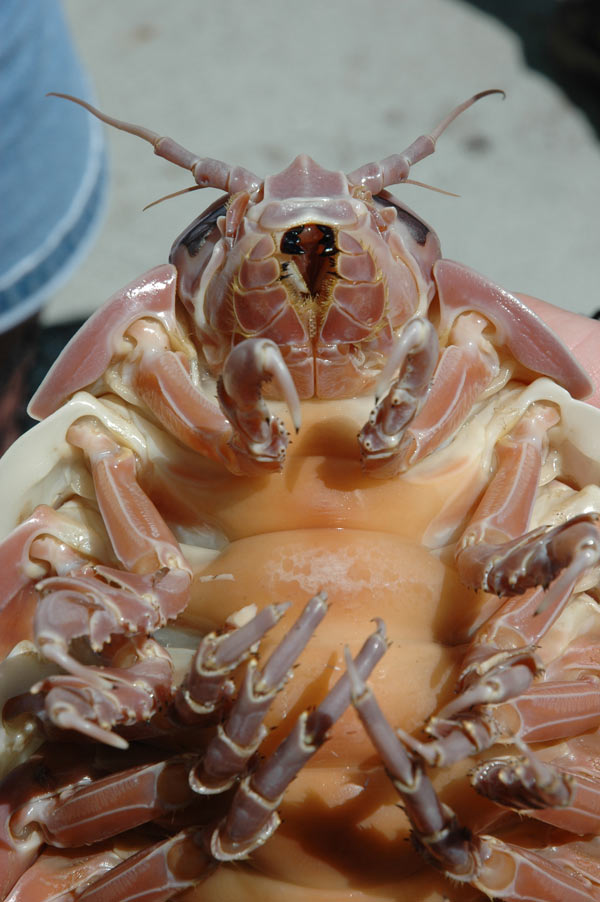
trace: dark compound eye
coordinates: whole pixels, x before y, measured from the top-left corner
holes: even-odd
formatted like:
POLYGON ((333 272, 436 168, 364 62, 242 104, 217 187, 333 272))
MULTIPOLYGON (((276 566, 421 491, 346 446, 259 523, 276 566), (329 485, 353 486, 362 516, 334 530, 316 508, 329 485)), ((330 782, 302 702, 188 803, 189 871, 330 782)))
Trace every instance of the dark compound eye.
POLYGON ((224 216, 226 212, 229 195, 225 195, 218 199, 193 222, 182 236, 177 240, 173 246, 170 259, 176 246, 184 245, 190 257, 196 256, 204 244, 207 238, 212 232, 220 216, 224 216))
POLYGON ((337 252, 334 233, 331 227, 322 225, 317 225, 323 235, 323 239, 320 243, 321 251, 321 256, 328 256, 335 255, 337 252))
POLYGON ((283 235, 280 247, 282 253, 291 254, 304 254, 305 252, 300 243, 300 236, 305 226, 300 226, 289 230, 283 235))
POLYGON ((282 238, 280 248, 282 253, 297 255, 301 255, 307 252, 318 252, 322 256, 331 256, 336 254, 338 250, 335 244, 335 236, 332 228, 328 226, 319 224, 311 224, 293 228, 287 231, 282 238))
POLYGON ((430 230, 422 221, 409 211, 397 203, 386 193, 377 195, 373 199, 375 202, 383 206, 395 208, 398 219, 404 224, 415 241, 420 245, 424 246, 430 230))

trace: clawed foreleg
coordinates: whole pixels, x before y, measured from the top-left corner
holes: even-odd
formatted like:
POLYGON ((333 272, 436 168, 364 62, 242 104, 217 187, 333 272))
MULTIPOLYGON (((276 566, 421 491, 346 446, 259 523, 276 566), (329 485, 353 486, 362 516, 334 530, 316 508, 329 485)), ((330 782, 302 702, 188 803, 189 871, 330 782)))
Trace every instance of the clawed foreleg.
POLYGON ((173 350, 169 337, 160 324, 139 321, 129 328, 128 334, 136 343, 131 362, 133 387, 136 393, 168 431, 189 447, 210 459, 225 464, 232 473, 255 475, 282 467, 289 438, 281 420, 270 413, 262 397, 262 383, 273 381, 280 395, 287 404, 296 431, 300 424, 300 405, 295 385, 276 343, 266 339, 246 339, 234 347, 226 358, 217 388, 221 411, 199 388, 188 357, 181 351, 173 350))
POLYGON ((228 455, 230 468, 237 472, 254 475, 283 466, 288 439, 284 424, 276 417, 271 415, 262 397, 261 386, 266 381, 273 381, 289 408, 295 430, 300 428, 300 404, 296 389, 290 373, 276 344, 268 339, 247 339, 233 348, 226 361, 217 386, 219 402, 232 427, 232 434, 222 452, 228 455))
POLYGON ((86 638, 93 651, 100 652, 112 637, 120 635, 150 634, 165 624, 170 608, 178 609, 187 595, 190 580, 186 573, 164 569, 148 575, 132 574, 110 568, 86 564, 77 575, 61 577, 49 577, 36 585, 41 596, 34 619, 34 634, 40 651, 46 659, 53 661, 70 673, 86 679, 89 683, 101 687, 106 684, 104 675, 79 662, 69 651, 70 644, 77 638, 86 638))
POLYGON ((558 747, 559 755, 551 746, 536 755, 522 742, 516 741, 522 755, 489 759, 475 767, 470 774, 471 783, 479 793, 506 807, 523 812, 529 816, 579 835, 596 833, 600 811, 600 788, 598 784, 598 759, 594 756, 597 749, 596 735, 590 737, 591 748, 579 749, 576 741, 569 741, 558 747))
POLYGON ((367 471, 381 477, 392 476, 400 470, 403 459, 403 443, 406 428, 415 415, 429 386, 438 357, 438 343, 436 331, 430 321, 418 316, 406 326, 383 371, 376 392, 376 405, 358 437, 363 463, 367 471), (380 402, 377 397, 392 375, 399 368, 401 372, 380 402))
POLYGON ((53 726, 65 730, 73 730, 96 741, 118 748, 127 748, 127 741, 111 729, 116 726, 125 726, 148 722, 160 709, 170 702, 173 691, 173 668, 169 654, 153 639, 139 637, 127 641, 128 667, 106 666, 85 668, 82 676, 68 674, 50 676, 33 686, 29 694, 13 702, 6 712, 15 717, 19 710, 34 711, 51 733, 53 726))
POLYGON ((197 723, 217 711, 235 691, 230 676, 248 656, 252 648, 276 624, 286 611, 287 604, 269 605, 242 627, 222 635, 209 634, 201 641, 184 684, 177 692, 174 705, 170 708, 175 689, 173 682, 173 668, 170 656, 154 639, 138 637, 129 639, 122 650, 117 642, 113 654, 117 660, 127 657, 127 667, 112 666, 107 661, 101 666, 79 665, 71 675, 50 676, 32 688, 32 697, 21 699, 19 704, 25 711, 37 707, 38 716, 63 729, 72 729, 95 740, 120 748, 127 748, 127 740, 113 731, 112 727, 125 727, 150 721, 159 710, 167 707, 176 723, 197 723), (34 700, 39 694, 40 702, 34 700))
POLYGON ((398 727, 396 733, 406 747, 432 766, 448 766, 492 747, 504 734, 502 727, 484 708, 469 714, 463 714, 450 719, 435 717, 430 719, 425 729, 431 739, 427 742, 419 741, 398 727))
MULTIPOLYGON (((135 714, 146 717, 148 713, 146 677, 139 677, 143 690, 138 694, 133 669, 126 673, 122 669, 98 666, 90 667, 73 654, 72 645, 75 640, 86 640, 89 652, 100 654, 115 639, 129 636, 138 644, 135 668, 142 666, 150 645, 135 637, 154 631, 176 616, 188 604, 191 570, 177 542, 158 511, 137 481, 135 456, 131 450, 120 445, 98 420, 84 417, 71 425, 67 435, 70 442, 82 449, 90 463, 99 508, 115 554, 124 569, 96 564, 71 546, 61 543, 63 529, 54 536, 39 531, 43 522, 63 524, 63 518, 41 511, 29 521, 21 543, 29 556, 38 555, 56 575, 41 580, 37 585, 41 600, 35 615, 34 634, 42 655, 65 669, 72 677, 57 677, 43 685, 47 712, 52 720, 55 715, 75 729, 91 730, 96 722, 109 726, 124 721, 121 711, 128 711, 125 721, 129 723, 135 714), (110 694, 112 684, 116 685, 116 697, 110 694), (107 715, 98 721, 101 710, 107 715)), ((160 699, 171 690, 170 663, 168 676, 163 667, 157 666, 160 699)), ((99 730, 103 736, 107 732, 102 725, 99 730)))
POLYGON ((516 649, 509 651, 497 650, 494 654, 490 648, 482 648, 481 662, 476 663, 471 655, 468 670, 464 671, 459 682, 460 690, 456 697, 439 711, 438 718, 451 718, 477 706, 498 704, 521 694, 527 690, 536 676, 540 675, 542 671, 531 648, 516 649))
POLYGON ((545 681, 534 683, 518 696, 494 705, 483 705, 447 718, 434 715, 424 728, 431 738, 430 742, 422 742, 398 729, 398 734, 405 744, 430 764, 438 766, 451 764, 490 748, 497 743, 512 742, 519 738, 527 742, 542 742, 562 739, 597 728, 600 724, 600 696, 595 679, 582 679, 574 681, 545 681))
POLYGON ((462 425, 478 399, 499 374, 498 355, 490 341, 483 334, 489 324, 485 318, 471 313, 459 317, 454 325, 448 346, 443 350, 438 362, 438 339, 436 331, 428 320, 416 318, 407 325, 382 374, 379 385, 384 385, 395 370, 400 366, 400 374, 381 402, 377 404, 359 438, 365 469, 374 476, 388 477, 404 470, 434 451, 462 425))

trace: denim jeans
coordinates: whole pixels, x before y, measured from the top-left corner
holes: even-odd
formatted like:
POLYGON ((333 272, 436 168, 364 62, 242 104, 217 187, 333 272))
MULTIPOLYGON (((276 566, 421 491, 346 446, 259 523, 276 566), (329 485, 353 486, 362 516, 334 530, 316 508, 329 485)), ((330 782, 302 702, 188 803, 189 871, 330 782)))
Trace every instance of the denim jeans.
POLYGON ((90 85, 73 48, 69 32, 58 0, 3 0, 0 4, 0 333, 4 333, 33 316, 66 279, 88 248, 100 220, 106 188, 105 150, 101 124, 81 109, 63 100, 45 96, 48 91, 59 91, 90 99, 90 85))

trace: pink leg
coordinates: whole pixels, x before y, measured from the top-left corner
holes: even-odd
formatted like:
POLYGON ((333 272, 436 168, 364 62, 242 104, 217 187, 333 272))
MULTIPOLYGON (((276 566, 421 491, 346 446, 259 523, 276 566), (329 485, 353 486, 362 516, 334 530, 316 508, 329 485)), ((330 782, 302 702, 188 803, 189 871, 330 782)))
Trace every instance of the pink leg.
MULTIPOLYGON (((267 840, 279 823, 276 810, 288 785, 326 739, 327 732, 350 703, 350 680, 345 674, 315 710, 302 714, 294 729, 270 758, 259 764, 253 774, 243 779, 224 819, 206 828, 186 829, 169 839, 133 856, 96 881, 76 897, 83 902, 132 902, 141 898, 159 902, 166 902, 179 892, 196 885, 208 876, 219 860, 236 860, 244 857, 267 840)), ((283 641, 281 654, 276 650, 266 666, 267 680, 279 682, 284 659, 302 642, 307 622, 321 614, 322 598, 316 597, 300 619, 292 637, 283 641)), ((380 621, 377 631, 366 640, 354 663, 357 672, 365 679, 387 649, 383 625, 380 621)), ((136 805, 128 801, 118 811, 127 819, 137 817, 136 805)), ((157 771, 152 766, 141 769, 148 777, 152 797, 157 771)), ((66 836, 73 827, 68 811, 65 817, 66 836)), ((99 831, 103 832, 102 824, 110 825, 110 819, 100 817, 99 831)), ((100 793, 107 788, 107 781, 101 781, 100 793)), ((148 812, 142 804, 139 814, 144 817, 148 812)), ((94 795, 93 786, 81 791, 94 795)), ((174 766, 181 767, 181 759, 175 759, 174 766)), ((55 816, 60 820, 64 817, 59 809, 55 816)))
MULTIPOLYGON (((191 571, 175 539, 150 500, 137 483, 134 456, 130 450, 121 448, 94 420, 81 420, 69 428, 68 440, 84 449, 90 461, 99 508, 115 552, 127 569, 121 570, 92 564, 58 542, 40 538, 39 524, 28 521, 26 545, 30 554, 33 546, 59 574, 64 570, 70 575, 48 577, 36 586, 42 597, 34 622, 34 630, 41 652, 71 673, 72 677, 54 677, 44 684, 47 711, 75 729, 94 730, 93 721, 83 716, 83 710, 107 711, 106 724, 119 722, 125 699, 138 714, 147 709, 148 692, 133 685, 134 669, 126 674, 118 670, 83 666, 69 651, 73 639, 87 638, 93 650, 99 653, 114 636, 133 636, 138 632, 155 630, 177 615, 187 603, 191 578, 191 571), (87 684, 87 700, 83 703, 80 690, 87 684), (115 684, 115 696, 109 693, 110 680, 115 684), (114 716, 108 717, 106 704, 114 716), (73 704, 73 690, 78 704, 73 704)), ((154 689, 161 685, 160 697, 171 689, 170 661, 155 670, 157 676, 150 678, 154 689)), ((147 668, 149 641, 136 650, 142 669, 147 668)), ((163 651, 154 651, 155 662, 164 657, 163 651)), ((146 687, 146 681, 139 673, 140 684, 146 687)), ((45 521, 54 519, 42 511, 45 521)))
POLYGON ((30 694, 12 701, 6 709, 7 716, 13 717, 22 711, 35 711, 48 728, 53 724, 62 729, 74 730, 97 741, 119 748, 127 748, 128 742, 111 727, 131 727, 141 723, 147 724, 159 710, 167 707, 175 724, 193 724, 216 712, 234 692, 234 686, 229 677, 247 657, 251 648, 277 623, 287 608, 284 604, 268 606, 242 628, 220 636, 210 634, 201 641, 189 675, 171 707, 174 692, 172 663, 168 652, 152 638, 138 636, 125 640, 113 640, 102 666, 81 665, 69 656, 65 656, 65 665, 72 675, 50 676, 31 688, 30 694), (127 663, 125 667, 117 665, 124 657, 127 663), (72 659, 76 666, 69 666, 72 659))
POLYGON ((383 478, 393 475, 400 471, 403 458, 401 450, 403 437, 407 426, 414 417, 428 387, 438 356, 438 344, 435 329, 428 320, 418 316, 405 326, 401 337, 394 349, 382 374, 376 393, 378 396, 380 386, 384 386, 396 370, 400 367, 400 374, 381 401, 376 397, 376 405, 367 423, 359 433, 359 443, 364 467, 370 474, 383 478))
POLYGON ((542 528, 526 534, 540 478, 546 431, 557 421, 557 414, 551 406, 535 404, 497 447, 498 468, 458 546, 456 558, 459 573, 464 582, 499 595, 518 595, 533 587, 541 587, 517 599, 508 599, 478 632, 466 657, 459 680, 459 695, 439 713, 441 718, 450 718, 474 705, 500 702, 523 693, 541 671, 534 648, 564 609, 581 573, 600 559, 600 544, 595 515, 581 515, 553 529, 542 528))
POLYGON ((553 605, 556 594, 563 592, 566 584, 573 583, 585 569, 594 565, 600 555, 596 517, 592 515, 582 515, 550 530, 542 528, 526 533, 539 481, 544 455, 545 432, 558 421, 553 407, 535 403, 511 433, 497 444, 498 468, 458 546, 456 559, 459 575, 466 584, 499 595, 517 595, 529 588, 541 585, 546 588, 563 569, 567 571, 544 598, 543 607, 553 605))
POLYGON ((573 587, 572 581, 565 585, 561 594, 554 590, 554 607, 546 607, 542 614, 539 610, 545 594, 543 589, 532 590, 519 597, 507 599, 495 614, 477 632, 463 662, 462 669, 457 681, 458 695, 436 715, 441 718, 451 718, 477 705, 498 704, 523 693, 542 672, 536 649, 539 642, 551 627, 570 599, 573 587))
POLYGON ((158 602, 158 619, 162 624, 182 611, 187 602, 191 571, 176 540, 152 502, 137 482, 134 453, 117 444, 112 437, 93 421, 82 420, 70 427, 67 437, 71 443, 83 449, 90 462, 96 495, 103 521, 117 556, 129 573, 98 566, 94 570, 101 578, 119 584, 129 591, 139 591, 140 587, 135 578, 136 573, 143 578, 149 592, 156 594, 158 602), (159 603, 164 593, 164 607, 159 603))
POLYGON ((203 847, 202 835, 194 828, 183 831, 163 842, 137 853, 96 881, 77 898, 77 902, 136 902, 140 899, 152 902, 166 902, 182 891, 196 886, 208 877, 218 863, 203 847))
POLYGON ((371 691, 348 660, 348 669, 351 676, 354 705, 398 792, 413 829, 411 840, 426 860, 453 880, 471 884, 489 896, 511 902, 581 902, 600 899, 600 890, 595 892, 586 879, 580 879, 570 871, 553 864, 537 852, 520 848, 487 835, 474 836, 459 824, 453 812, 439 801, 421 762, 407 750, 384 717, 371 691))
POLYGON ((133 635, 139 632, 149 634, 165 624, 165 609, 178 608, 181 602, 181 588, 187 589, 186 578, 170 571, 159 571, 154 579, 109 568, 86 565, 75 577, 51 577, 38 583, 37 588, 41 596, 34 618, 35 639, 42 654, 72 674, 88 679, 97 686, 104 685, 101 674, 94 678, 93 669, 79 662, 69 651, 70 643, 77 638, 87 638, 93 651, 100 652, 113 636, 133 635), (108 580, 120 582, 122 587, 111 585, 108 580))
POLYGON ((166 568, 172 571, 180 570, 190 574, 190 569, 182 555, 177 542, 152 502, 137 482, 135 457, 132 451, 119 445, 97 422, 91 419, 83 419, 71 426, 67 434, 67 440, 73 445, 82 449, 90 463, 97 500, 104 523, 118 558, 127 570, 137 573, 146 574, 166 568))
MULTIPOLYGON (((210 836, 211 853, 220 860, 234 860, 244 856, 267 840, 280 823, 276 811, 287 787, 324 742, 328 731, 350 704, 351 690, 349 677, 345 673, 317 708, 301 715, 292 731, 282 742, 272 755, 261 764, 251 776, 243 780, 232 802, 228 817, 210 836)), ((357 671, 365 680, 388 649, 383 622, 379 620, 377 630, 364 643, 354 662, 357 671)))
POLYGON ((571 841, 560 846, 542 851, 541 854, 554 862, 557 866, 576 872, 585 881, 589 881, 591 899, 598 899, 600 880, 600 858, 596 838, 594 837, 588 840, 584 839, 571 841))
POLYGON ((38 859, 20 878, 5 898, 5 902, 69 902, 76 897, 78 891, 118 865, 125 857, 122 850, 119 855, 109 847, 101 848, 95 846, 93 851, 65 851, 58 853, 48 849, 38 859))
POLYGON ((398 729, 398 734, 404 743, 431 765, 448 765, 489 748, 499 741, 545 742, 565 739, 600 727, 600 696, 597 691, 597 681, 600 670, 600 655, 595 634, 577 638, 541 670, 534 648, 530 645, 517 645, 520 640, 535 640, 536 634, 542 636, 553 619, 551 610, 535 616, 540 593, 539 589, 523 600, 521 609, 513 605, 505 620, 497 618, 489 630, 487 624, 481 629, 482 645, 473 647, 459 680, 460 694, 427 722, 425 730, 432 740, 423 743, 398 729), (516 633, 509 627, 514 618, 520 632, 516 633), (498 646, 483 641, 498 638, 498 646), (544 681, 533 681, 544 673, 544 681))
POLYGON ((246 339, 231 351, 225 363, 222 376, 218 383, 218 394, 220 403, 234 430, 229 445, 242 474, 259 475, 266 470, 280 469, 283 464, 287 442, 287 434, 281 421, 270 415, 261 395, 261 383, 272 379, 288 405, 296 433, 300 426, 300 402, 291 376, 275 342, 265 339, 246 339))
POLYGON ((472 784, 478 792, 511 809, 521 811, 534 818, 580 835, 596 833, 600 814, 600 788, 598 781, 597 759, 588 756, 579 758, 574 754, 567 756, 567 760, 562 762, 558 759, 546 763, 532 753, 525 745, 521 744, 522 756, 490 759, 475 767, 469 775, 472 784))
POLYGON ((437 766, 451 764, 490 748, 498 742, 519 738, 528 742, 546 742, 570 737, 600 727, 600 697, 595 680, 582 679, 575 681, 547 681, 532 685, 516 697, 497 705, 483 706, 456 714, 452 718, 432 717, 425 730, 433 739, 428 742, 420 742, 400 729, 396 731, 405 744, 428 763, 437 766))
POLYGON ((24 834, 13 822, 13 814, 27 805, 36 794, 46 795, 54 790, 59 791, 68 785, 86 780, 91 774, 89 757, 84 754, 74 754, 72 748, 60 745, 55 751, 51 750, 47 759, 48 767, 42 767, 43 753, 36 753, 25 763, 14 769, 0 782, 0 898, 5 899, 7 894, 21 874, 25 872, 38 856, 43 840, 41 833, 35 830, 26 830, 24 834))
POLYGON ((160 709, 170 702, 173 691, 173 670, 170 655, 152 638, 137 638, 128 640, 128 659, 135 658, 125 667, 102 666, 85 668, 82 676, 68 675, 50 676, 33 686, 28 696, 13 702, 7 710, 14 717, 20 706, 22 710, 34 710, 50 733, 53 725, 63 730, 73 730, 91 739, 122 749, 127 748, 128 742, 111 728, 118 726, 128 726, 149 721, 160 709))
POLYGON ((576 681, 546 681, 533 685, 522 695, 504 703, 496 710, 495 715, 506 723, 508 730, 515 733, 528 742, 540 742, 566 738, 597 728, 600 724, 600 697, 596 679, 581 679, 576 681))
POLYGON ((60 790, 53 787, 53 791, 32 799, 12 814, 10 823, 13 834, 25 836, 28 830, 37 829, 48 843, 58 848, 72 848, 96 843, 152 821, 164 814, 173 814, 191 804, 196 798, 187 783, 187 776, 194 756, 174 756, 166 761, 142 765, 97 779, 82 780, 80 787, 74 782, 60 790))
POLYGON ((242 662, 248 658, 252 647, 279 621, 288 608, 289 604, 277 604, 266 607, 244 626, 232 632, 219 635, 212 632, 203 638, 194 657, 190 669, 177 693, 174 705, 178 718, 184 723, 194 724, 201 720, 208 714, 212 714, 220 708, 225 700, 233 695, 235 687, 229 678, 242 662))
POLYGON ((454 327, 450 344, 443 352, 429 388, 429 384, 437 356, 437 336, 428 322, 432 335, 416 336, 410 331, 423 321, 416 319, 410 323, 382 375, 382 380, 390 376, 390 366, 402 364, 401 374, 383 400, 376 407, 359 437, 365 467, 372 475, 386 478, 404 470, 433 451, 465 421, 477 399, 498 373, 498 358, 491 343, 481 335, 488 322, 472 313, 459 318, 454 327))
POLYGON ((35 563, 32 559, 31 546, 42 537, 49 534, 55 537, 58 541, 67 545, 75 545, 82 532, 81 524, 75 522, 45 505, 39 505, 29 517, 15 528, 0 545, 0 611, 4 608, 16 594, 30 584, 32 580, 39 580, 50 568, 50 564, 38 546, 35 563))
POLYGON ((474 403, 497 375, 499 368, 497 355, 491 344, 481 335, 488 324, 486 320, 473 314, 460 316, 451 333, 449 346, 443 351, 430 388, 422 408, 408 427, 401 454, 404 460, 403 469, 419 461, 433 451, 459 428, 471 412, 474 403))
POLYGON ((141 352, 134 362, 133 388, 168 430, 188 446, 209 458, 226 465, 228 469, 237 474, 257 475, 282 466, 288 441, 287 434, 282 422, 270 414, 262 396, 261 387, 264 382, 272 380, 289 407, 296 431, 300 424, 300 407, 295 385, 278 348, 273 342, 265 339, 247 339, 232 349, 225 362, 218 389, 222 413, 194 384, 187 359, 183 353, 172 351, 166 335, 158 325, 154 329, 138 323, 129 329, 141 352))
MULTIPOLYGON (((493 564, 487 579, 488 584, 496 567, 503 583, 507 571, 520 574, 518 580, 508 579, 513 583, 539 582, 547 585, 551 578, 555 577, 548 590, 538 589, 504 604, 478 633, 466 657, 459 680, 459 695, 440 712, 441 718, 451 718, 474 705, 498 704, 511 698, 525 698, 530 685, 533 694, 541 692, 544 686, 531 686, 535 677, 542 673, 535 648, 568 603, 577 580, 583 571, 597 562, 600 552, 595 515, 583 515, 549 531, 539 530, 515 542, 496 546, 502 562, 493 564)), ((586 694, 582 689, 586 710, 589 704, 586 694)), ((479 552, 478 546, 470 546, 479 552)))
POLYGON ((325 593, 318 593, 308 604, 292 628, 270 657, 262 671, 258 671, 255 660, 249 660, 244 681, 237 698, 224 724, 219 726, 217 734, 211 741, 199 764, 193 770, 190 776, 190 784, 195 792, 202 794, 220 792, 230 787, 242 771, 267 734, 263 720, 276 695, 280 691, 288 677, 291 667, 301 653, 327 611, 325 593))
MULTIPOLYGON (((208 746, 199 764, 195 754, 179 755, 164 761, 149 760, 143 746, 132 746, 126 759, 104 753, 97 764, 93 749, 50 746, 10 774, 0 786, 0 812, 4 812, 4 821, 0 821, 0 861, 6 880, 0 886, 6 891, 37 855, 44 839, 56 847, 90 845, 167 815, 173 828, 177 811, 200 805, 199 794, 220 793, 241 777, 249 759, 267 733, 261 723, 268 708, 327 609, 322 593, 311 599, 292 628, 275 649, 260 675, 252 666, 237 699, 215 739, 208 746), (123 759, 129 764, 141 755, 141 763, 122 771, 118 770, 123 759)), ((102 693, 73 677, 57 677, 47 681, 51 686, 46 701, 61 692, 62 710, 53 717, 61 728, 76 728, 93 738, 125 748, 128 743, 117 744, 119 737, 106 728, 111 722, 110 701, 119 700, 126 716, 146 720, 154 712, 137 710, 147 680, 150 703, 162 701, 156 685, 156 662, 145 673, 135 664, 125 670, 105 669, 110 678, 102 693), (95 693, 92 712, 84 718, 78 709, 95 693), (74 684, 71 703, 66 697, 70 684, 74 684), (75 722, 74 711, 84 724, 75 722)), ((227 678, 262 637, 277 622, 288 605, 272 605, 262 611, 246 625, 220 637, 204 637, 199 658, 203 663, 203 674, 195 674, 195 698, 204 701, 205 712, 214 712, 227 696, 224 689, 227 678)), ((385 647, 377 633, 367 644, 359 661, 372 667, 385 647)), ((206 810, 199 817, 206 823, 206 810)))

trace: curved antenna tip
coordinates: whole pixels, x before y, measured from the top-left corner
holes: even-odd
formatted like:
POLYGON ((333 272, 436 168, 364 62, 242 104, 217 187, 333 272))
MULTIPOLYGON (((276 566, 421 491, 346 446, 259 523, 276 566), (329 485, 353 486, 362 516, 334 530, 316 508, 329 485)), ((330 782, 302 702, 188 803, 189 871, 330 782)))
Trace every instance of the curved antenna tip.
POLYGON ((502 100, 506 100, 506 92, 502 89, 487 89, 487 90, 474 94, 473 100, 474 102, 486 96, 493 94, 502 94, 502 100))

